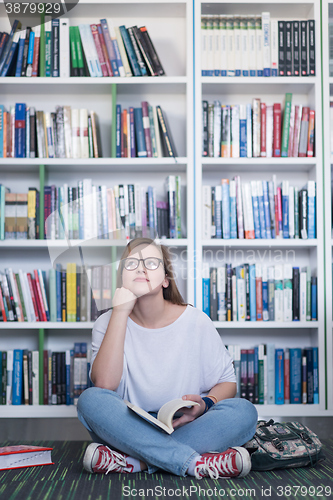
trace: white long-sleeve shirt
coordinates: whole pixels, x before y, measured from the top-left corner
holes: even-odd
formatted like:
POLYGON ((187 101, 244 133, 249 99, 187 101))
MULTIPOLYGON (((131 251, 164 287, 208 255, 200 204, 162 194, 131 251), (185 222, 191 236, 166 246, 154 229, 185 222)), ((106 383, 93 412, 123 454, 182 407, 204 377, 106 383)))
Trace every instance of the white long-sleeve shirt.
MULTIPOLYGON (((222 382, 236 382, 232 360, 212 322, 206 314, 193 307, 188 305, 179 318, 169 325, 161 328, 149 329, 138 325, 132 319, 128 317, 124 347, 124 357, 122 378, 116 391, 122 398, 126 399, 147 411, 157 411, 164 403, 187 394, 207 395, 213 386, 222 382)), ((92 365, 104 337, 111 315, 111 310, 99 317, 95 322, 92 333, 92 365)))

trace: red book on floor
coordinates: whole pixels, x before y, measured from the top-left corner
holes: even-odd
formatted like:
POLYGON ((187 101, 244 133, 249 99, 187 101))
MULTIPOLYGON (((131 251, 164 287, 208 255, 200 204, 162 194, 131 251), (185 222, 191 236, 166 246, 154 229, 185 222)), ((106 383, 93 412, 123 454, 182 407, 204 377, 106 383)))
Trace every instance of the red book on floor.
POLYGON ((12 446, 0 447, 0 470, 13 469, 25 467, 38 466, 42 465, 53 464, 51 457, 51 452, 53 448, 44 447, 28 445, 14 445, 12 446))

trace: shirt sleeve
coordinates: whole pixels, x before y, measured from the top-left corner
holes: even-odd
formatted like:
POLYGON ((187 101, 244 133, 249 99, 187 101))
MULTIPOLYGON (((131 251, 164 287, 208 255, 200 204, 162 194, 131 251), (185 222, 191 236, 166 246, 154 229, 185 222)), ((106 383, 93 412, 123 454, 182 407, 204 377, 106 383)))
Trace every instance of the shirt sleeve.
POLYGON ((223 342, 219 334, 208 316, 203 319, 201 327, 204 332, 202 342, 202 359, 201 363, 202 369, 202 382, 201 393, 208 393, 216 384, 224 382, 231 382, 236 383, 236 378, 232 359, 223 342))
POLYGON ((92 331, 92 355, 90 368, 89 375, 90 380, 91 378, 91 374, 93 363, 95 359, 104 337, 111 315, 112 311, 108 311, 100 316, 95 322, 92 331))

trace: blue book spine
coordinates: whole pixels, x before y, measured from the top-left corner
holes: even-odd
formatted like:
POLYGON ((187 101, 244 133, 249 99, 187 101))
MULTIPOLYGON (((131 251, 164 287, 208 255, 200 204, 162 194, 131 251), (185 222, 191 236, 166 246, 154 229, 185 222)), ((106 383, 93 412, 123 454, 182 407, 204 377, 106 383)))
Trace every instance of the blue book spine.
POLYGON ((315 404, 319 404, 319 389, 318 368, 318 349, 317 347, 313 347, 313 396, 313 403, 315 404))
POLYGON ((301 382, 302 356, 300 348, 290 348, 290 404, 301 404, 302 400, 301 393, 301 382))
POLYGON ((61 322, 62 321, 61 308, 61 264, 56 264, 56 295, 57 315, 57 322, 61 322))
POLYGON ((263 313, 263 321, 267 321, 269 320, 268 301, 268 282, 267 267, 263 265, 262 280, 262 293, 263 313))
POLYGON ((144 132, 143 123, 142 108, 134 108, 134 117, 135 131, 137 150, 137 156, 140 157, 147 157, 147 153, 146 148, 144 132))
POLYGON ((136 146, 135 135, 134 116, 134 108, 130 107, 129 109, 130 117, 130 132, 129 130, 130 135, 131 153, 131 157, 136 157, 136 146))
POLYGON ((23 350, 19 349, 15 349, 13 355, 13 378, 12 401, 12 405, 22 405, 22 392, 23 370, 23 350))
POLYGON ((207 314, 208 317, 210 317, 210 278, 205 278, 205 276, 202 280, 202 286, 203 306, 203 312, 207 314))
POLYGON ((7 76, 8 73, 11 72, 11 68, 15 60, 15 57, 17 49, 18 49, 19 35, 17 32, 14 36, 8 55, 2 70, 1 75, 3 77, 7 76))
POLYGON ((308 198, 307 202, 308 206, 307 208, 308 214, 308 239, 312 239, 316 238, 316 201, 315 186, 315 182, 313 181, 309 181, 308 184, 308 198))
POLYGON ((240 157, 247 157, 247 128, 246 119, 240 119, 240 157))
POLYGON ((26 123, 25 121, 26 109, 26 105, 23 103, 16 103, 15 106, 15 158, 25 158, 25 147, 26 143, 25 132, 25 127, 26 123))
POLYGON ((317 279, 316 277, 312 277, 311 280, 311 320, 313 321, 317 321, 318 317, 317 312, 317 279))
POLYGON ((121 157, 121 106, 122 105, 118 104, 116 106, 116 157, 119 158, 121 157))
POLYGON ((262 181, 263 191, 264 212, 265 222, 266 233, 266 237, 267 239, 271 239, 272 238, 271 229, 270 206, 269 205, 269 194, 268 181, 262 181))
POLYGON ((215 68, 214 72, 214 76, 221 76, 221 70, 216 70, 215 68))
POLYGON ((284 349, 276 349, 275 352, 275 404, 284 404, 284 349))
POLYGON ((29 37, 28 55, 27 60, 27 65, 31 64, 32 66, 33 61, 34 43, 35 37, 35 33, 32 31, 31 30, 29 37))
POLYGON ((307 375, 306 379, 307 383, 307 403, 309 404, 313 404, 314 402, 314 387, 313 366, 313 348, 311 347, 306 349, 305 348, 307 364, 306 362, 307 370, 307 375))
POLYGON ((122 37, 129 60, 134 76, 141 76, 141 73, 134 50, 133 46, 128 33, 124 25, 119 27, 120 32, 122 37))
MULTIPOLYGON (((221 239, 222 237, 222 186, 218 185, 219 186, 215 186, 215 198, 214 202, 215 206, 215 220, 216 234, 216 238, 221 239)), ((224 228, 224 222, 223 224, 223 230, 224 228)), ((224 234, 223 237, 225 237, 224 234)))
POLYGON ((148 204, 149 222, 149 227, 153 228, 155 227, 154 220, 154 212, 153 193, 153 188, 150 186, 148 186, 148 204))
POLYGON ((259 211, 259 204, 256 187, 256 186, 253 185, 256 184, 256 180, 251 182, 252 191, 252 195, 253 215, 255 236, 256 240, 261 238, 260 230, 259 211))
POLYGON ((250 296, 250 320, 252 321, 256 321, 256 268, 255 264, 251 264, 249 267, 249 274, 250 296))
POLYGON ((5 64, 12 45, 12 43, 14 36, 19 24, 19 20, 15 20, 8 39, 5 45, 2 53, 0 59, 0 75, 2 71, 5 64))
POLYGON ((283 234, 283 238, 285 239, 289 238, 289 182, 287 182, 283 181, 282 186, 282 214, 283 234))
POLYGON ((260 234, 262 239, 266 239, 266 227, 265 220, 264 203, 264 199, 263 194, 262 185, 259 180, 259 183, 258 188, 258 194, 259 212, 260 230, 260 234))
MULTIPOLYGON (((23 60, 23 55, 25 43, 25 35, 22 39, 22 37, 20 37, 18 51, 17 62, 16 66, 15 77, 21 77, 21 73, 23 60)), ((25 29, 24 32, 24 36, 26 32, 26 30, 25 29)))
POLYGON ((66 350, 66 359, 65 357, 66 363, 66 405, 71 405, 70 383, 70 350, 66 350))
POLYGON ((115 37, 112 41, 114 49, 116 60, 118 73, 120 77, 121 76, 120 73, 119 68, 123 67, 123 63, 122 61, 120 52, 117 39, 115 37))
POLYGON ((222 179, 222 216, 223 238, 226 239, 230 239, 230 194, 229 181, 225 179, 222 179))
POLYGON ((116 52, 115 51, 115 47, 113 42, 111 38, 108 26, 107 21, 106 19, 101 19, 100 21, 104 38, 107 50, 110 63, 113 73, 114 76, 118 77, 119 75, 116 52))
POLYGON ((231 181, 230 184, 230 238, 233 239, 237 239, 237 221, 236 200, 236 185, 235 181, 231 181))
MULTIPOLYGON (((4 105, 0 104, 0 158, 3 158, 3 123, 4 109, 4 105)), ((1 197, 1 193, 0 191, 0 195, 1 197)))

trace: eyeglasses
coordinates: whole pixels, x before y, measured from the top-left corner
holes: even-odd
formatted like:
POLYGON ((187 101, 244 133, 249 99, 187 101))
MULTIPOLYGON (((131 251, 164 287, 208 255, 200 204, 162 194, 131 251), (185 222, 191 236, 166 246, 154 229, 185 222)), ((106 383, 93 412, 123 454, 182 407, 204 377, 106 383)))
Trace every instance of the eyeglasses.
POLYGON ((156 257, 150 257, 143 259, 131 258, 127 258, 123 260, 124 264, 123 264, 125 269, 129 271, 133 271, 137 269, 139 265, 140 261, 142 261, 144 266, 147 270, 156 270, 163 261, 160 259, 156 257))

